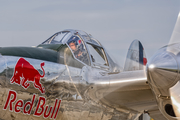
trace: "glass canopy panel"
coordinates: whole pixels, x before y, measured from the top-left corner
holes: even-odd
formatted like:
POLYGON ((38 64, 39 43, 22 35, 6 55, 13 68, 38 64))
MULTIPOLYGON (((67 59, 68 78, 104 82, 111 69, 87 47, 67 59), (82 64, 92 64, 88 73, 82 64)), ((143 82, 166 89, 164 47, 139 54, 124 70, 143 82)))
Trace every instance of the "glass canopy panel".
POLYGON ((58 42, 62 40, 62 38, 68 33, 66 32, 61 32, 57 34, 52 41, 58 41, 58 42))
POLYGON ((61 41, 64 41, 68 39, 70 35, 70 32, 66 31, 62 31, 62 32, 57 33, 41 44, 59 44, 63 42, 61 41))
POLYGON ((106 65, 107 67, 107 63, 103 52, 103 49, 100 47, 89 44, 87 44, 87 46, 89 50, 92 62, 95 63, 99 64, 100 65, 106 65))
POLYGON ((81 34, 81 35, 86 42, 89 42, 100 46, 100 45, 92 36, 87 34, 86 32, 78 30, 78 33, 81 34))

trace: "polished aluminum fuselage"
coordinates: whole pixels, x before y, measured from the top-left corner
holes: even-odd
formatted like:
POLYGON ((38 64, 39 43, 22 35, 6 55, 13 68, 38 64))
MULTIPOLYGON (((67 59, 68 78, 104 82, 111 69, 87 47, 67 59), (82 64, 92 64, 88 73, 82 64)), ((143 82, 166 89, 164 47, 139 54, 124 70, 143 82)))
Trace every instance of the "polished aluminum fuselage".
MULTIPOLYGON (((34 87, 33 82, 29 82, 31 87, 25 89, 20 85, 15 84, 11 84, 10 81, 13 75, 16 64, 20 57, 10 56, 0 56, 0 63, 2 67, 0 69, 0 85, 1 83, 0 92, 0 119, 21 119, 25 120, 32 119, 45 119, 43 115, 37 116, 34 115, 40 97, 44 97, 46 101, 44 106, 46 105, 54 107, 56 99, 61 100, 60 108, 55 119, 68 120, 79 120, 90 119, 97 120, 104 119, 102 120, 113 119, 123 119, 132 120, 138 117, 144 110, 149 109, 153 109, 157 107, 149 86, 148 87, 146 76, 143 70, 131 72, 111 73, 106 70, 90 66, 85 66, 81 68, 77 68, 69 66, 65 64, 55 63, 47 61, 34 59, 30 58, 25 58, 28 62, 32 64, 36 70, 38 70, 41 75, 42 71, 40 65, 43 61, 45 63, 44 68, 45 72, 45 76, 41 79, 41 83, 45 90, 45 94, 42 94, 39 90, 34 87), (17 113, 14 111, 15 107, 15 103, 20 99, 23 100, 24 104, 28 101, 32 102, 32 99, 34 94, 36 95, 32 109, 30 114, 25 114, 23 111, 23 107, 20 108, 21 112, 17 113), (11 112, 9 107, 10 103, 8 104, 8 108, 4 109, 5 104, 7 100, 8 95, 11 90, 15 91, 17 94, 17 98, 12 104, 13 109, 11 112)), ((50 116, 46 118, 46 119, 50 119, 52 112, 51 110, 50 116)), ((10 98, 13 99, 13 94, 10 98)), ((41 111, 40 107, 38 111, 41 111)))

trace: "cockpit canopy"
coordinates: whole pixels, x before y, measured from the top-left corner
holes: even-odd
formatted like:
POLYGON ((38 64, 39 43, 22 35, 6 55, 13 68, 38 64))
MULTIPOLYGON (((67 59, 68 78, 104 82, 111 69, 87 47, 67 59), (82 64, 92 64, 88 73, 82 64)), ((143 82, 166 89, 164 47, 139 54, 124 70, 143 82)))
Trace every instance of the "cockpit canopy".
POLYGON ((55 34, 48 39, 44 42, 41 44, 63 44, 67 43, 68 40, 73 37, 73 36, 78 34, 85 42, 89 42, 93 44, 95 44, 99 46, 101 46, 101 44, 94 38, 90 35, 89 36, 86 32, 78 30, 63 30, 65 31, 61 31, 55 34))
POLYGON ((90 35, 83 31, 77 30, 66 30, 56 33, 40 45, 50 45, 63 44, 68 46, 68 47, 75 59, 85 65, 91 65, 100 68, 108 70, 113 67, 115 66, 114 63, 107 53, 105 51, 101 44, 95 39, 90 35))

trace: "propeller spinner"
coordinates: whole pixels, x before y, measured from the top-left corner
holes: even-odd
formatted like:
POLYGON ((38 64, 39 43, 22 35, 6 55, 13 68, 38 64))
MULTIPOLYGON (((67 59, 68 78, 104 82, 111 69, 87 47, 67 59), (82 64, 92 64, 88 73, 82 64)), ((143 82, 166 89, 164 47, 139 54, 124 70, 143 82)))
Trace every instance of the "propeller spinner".
POLYGON ((180 13, 179 13, 175 27, 170 40, 169 45, 166 46, 160 49, 156 53, 148 62, 147 67, 147 71, 148 81, 156 97, 158 104, 160 110, 166 118, 172 120, 176 119, 180 119, 180 77, 179 73, 180 59, 180 13))

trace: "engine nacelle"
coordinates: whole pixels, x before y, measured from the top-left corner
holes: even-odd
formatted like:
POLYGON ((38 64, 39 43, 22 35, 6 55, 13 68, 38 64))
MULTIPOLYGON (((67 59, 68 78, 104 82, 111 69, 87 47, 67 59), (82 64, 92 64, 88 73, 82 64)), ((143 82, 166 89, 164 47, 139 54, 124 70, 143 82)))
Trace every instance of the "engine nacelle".
POLYGON ((179 69, 180 63, 180 44, 174 44, 162 48, 150 59, 147 65, 147 71, 148 81, 150 86, 156 97, 158 104, 160 110, 166 118, 174 120, 175 119, 180 118, 180 97, 178 97, 180 94, 180 90, 179 92, 177 88, 180 88, 180 84, 178 84, 180 79, 180 74, 179 76, 180 67, 179 69), (178 106, 179 104, 179 108, 178 110, 178 106))

